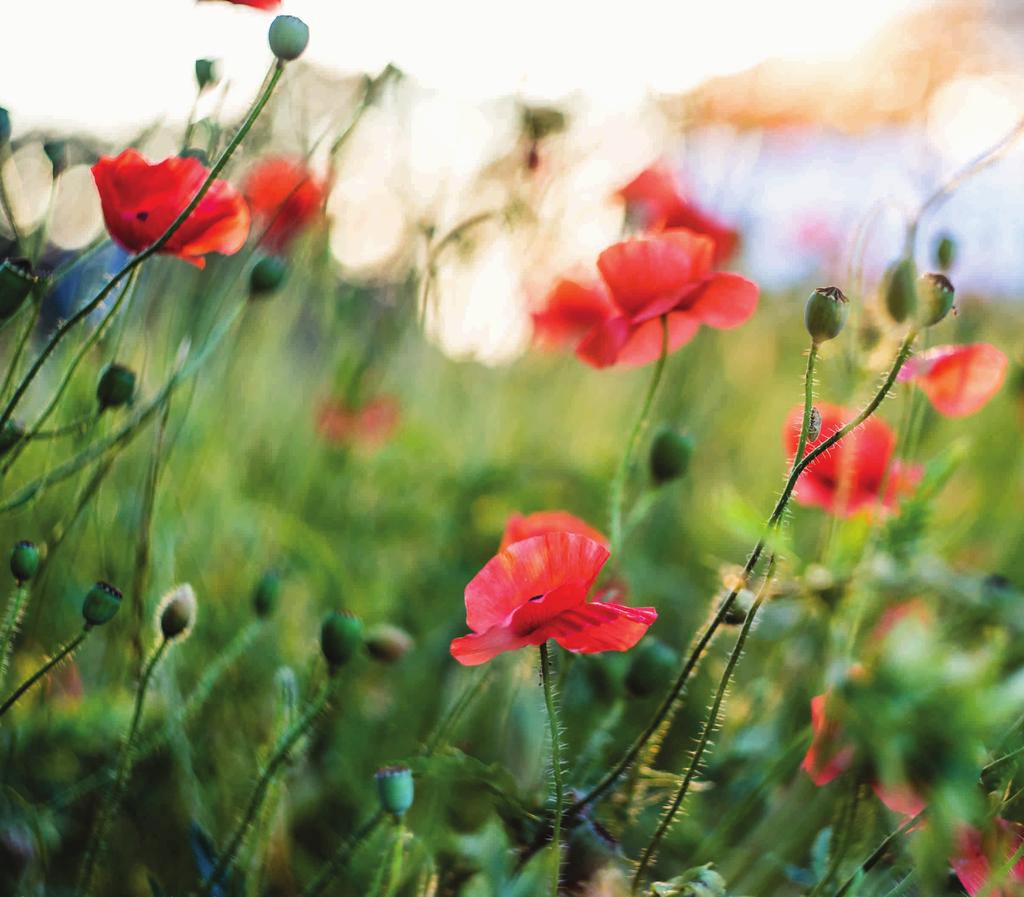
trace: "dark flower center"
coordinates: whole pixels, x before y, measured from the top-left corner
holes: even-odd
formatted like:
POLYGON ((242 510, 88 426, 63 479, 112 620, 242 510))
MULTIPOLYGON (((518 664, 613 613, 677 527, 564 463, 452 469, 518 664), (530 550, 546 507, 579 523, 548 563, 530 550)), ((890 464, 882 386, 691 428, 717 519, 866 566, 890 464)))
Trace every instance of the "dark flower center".
POLYGON ((149 215, 148 211, 141 211, 136 214, 137 220, 144 222, 148 219, 149 215))

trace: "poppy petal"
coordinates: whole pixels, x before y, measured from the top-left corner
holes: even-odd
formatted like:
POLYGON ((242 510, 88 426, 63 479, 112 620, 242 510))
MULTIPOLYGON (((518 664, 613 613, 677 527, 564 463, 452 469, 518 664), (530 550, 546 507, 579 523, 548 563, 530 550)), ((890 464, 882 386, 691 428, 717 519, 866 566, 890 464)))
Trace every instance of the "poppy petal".
POLYGON ((653 608, 633 608, 611 603, 589 603, 567 610, 559 615, 544 628, 545 635, 556 640, 566 650, 582 653, 596 653, 606 651, 627 651, 640 640, 657 618, 657 611, 653 608))
POLYGON ((584 536, 607 547, 609 542, 605 535, 579 518, 565 511, 557 510, 538 512, 528 515, 514 514, 508 518, 499 550, 504 550, 509 544, 536 536, 554 532, 573 533, 584 536))
POLYGON ((730 329, 745 323, 754 313, 758 305, 759 289, 755 283, 736 274, 728 273, 719 273, 714 275, 697 291, 687 309, 700 323, 718 329, 730 329))
POLYGON ((542 309, 531 314, 535 342, 545 347, 556 347, 580 338, 596 325, 614 315, 614 307, 604 287, 598 284, 587 284, 567 278, 560 278, 545 297, 542 309))
POLYGON ((576 354, 581 360, 595 368, 604 368, 615 364, 618 360, 619 354, 629 339, 631 329, 628 319, 622 315, 602 322, 591 329, 576 349, 576 354))
POLYGON ((453 657, 460 663, 467 666, 474 666, 487 662, 500 653, 521 648, 529 644, 529 640, 515 635, 511 629, 503 626, 495 626, 482 633, 475 633, 455 639, 451 642, 450 651, 453 657))
MULTIPOLYGON (((617 362, 627 366, 641 366, 658 360, 662 350, 662 325, 660 319, 647 321, 634 329, 619 353, 617 362)), ((674 312, 667 315, 669 334, 667 352, 671 354, 689 342, 699 330, 699 322, 688 312, 674 312)))
POLYGON ((916 382, 939 413, 949 417, 957 418, 973 414, 985 406, 1001 388, 1006 376, 1009 363, 1006 355, 993 345, 984 343, 979 344, 940 346, 924 352, 908 361, 900 372, 899 380, 916 382))
POLYGON ((822 694, 811 698, 811 719, 813 735, 812 742, 801 765, 816 786, 826 785, 847 769, 853 762, 854 750, 851 745, 842 744, 840 738, 840 730, 837 724, 827 718, 826 711, 827 694, 822 694))
POLYGON ((876 782, 872 786, 876 795, 887 808, 900 815, 911 817, 915 816, 927 806, 927 801, 911 788, 907 786, 888 787, 876 782))

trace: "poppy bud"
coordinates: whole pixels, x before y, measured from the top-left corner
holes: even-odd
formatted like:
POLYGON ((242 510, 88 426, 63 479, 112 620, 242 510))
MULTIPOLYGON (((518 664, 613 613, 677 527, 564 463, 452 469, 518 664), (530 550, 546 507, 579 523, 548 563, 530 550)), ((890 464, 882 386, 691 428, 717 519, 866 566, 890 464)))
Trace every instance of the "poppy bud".
POLYGON ((123 406, 130 403, 134 397, 136 382, 136 374, 127 367, 115 363, 108 365, 102 374, 97 386, 97 398, 101 411, 111 408, 123 406))
POLYGON ((380 768, 375 775, 379 797, 383 809, 394 816, 399 817, 403 816, 412 805, 414 797, 414 783, 411 770, 406 766, 399 765, 380 768))
POLYGON ((270 616, 276 611, 282 587, 280 578, 275 571, 267 571, 262 575, 255 588, 253 598, 254 609, 257 615, 263 619, 270 616))
POLYGON ((652 638, 647 638, 634 650, 630 667, 626 677, 626 689, 636 697, 647 697, 672 680, 678 669, 678 657, 674 650, 659 640, 652 638))
POLYGON ((806 301, 804 318, 806 328, 815 345, 833 339, 842 331, 849 313, 849 301, 839 288, 832 286, 814 290, 806 301))
POLYGON ((10 419, 4 426, 0 433, 0 457, 12 448, 21 440, 25 433, 24 428, 16 420, 10 419))
POLYGON ((219 65, 217 60, 206 58, 200 58, 195 61, 195 75, 197 84, 199 91, 203 91, 208 87, 216 84, 220 78, 219 65))
POLYGON ((808 424, 807 440, 812 443, 818 438, 821 432, 822 422, 822 418, 820 410, 816 407, 812 407, 808 424))
POLYGON ((158 609, 160 630, 164 638, 168 640, 187 636, 195 622, 197 607, 196 596, 190 584, 183 584, 176 587, 164 596, 158 609))
POLYGON ((614 863, 621 855, 618 843, 614 837, 598 823, 591 819, 584 819, 581 824, 575 827, 569 839, 565 870, 566 880, 571 885, 581 885, 591 880, 604 868, 614 863))
POLYGON ((6 108, 0 107, 0 146, 7 144, 9 142, 12 132, 11 122, 9 113, 6 108))
POLYGON ((62 174, 67 169, 67 147, 65 141, 61 140, 44 141, 43 150, 51 163, 54 176, 62 174))
POLYGON ((935 246, 935 261, 937 266, 943 271, 949 270, 955 262, 957 253, 957 247, 955 242, 949 234, 942 234, 939 238, 935 246))
POLYGON ((33 274, 31 264, 27 259, 19 258, 8 258, 0 262, 0 321, 8 319, 18 310, 37 282, 37 277, 33 274))
POLYGON ((953 285, 945 275, 938 273, 928 273, 921 275, 918 281, 921 306, 920 311, 921 321, 924 326, 932 326, 945 318, 953 307, 955 296, 955 291, 953 285))
POLYGON ((288 272, 288 267, 284 260, 275 256, 266 256, 258 261, 251 270, 250 277, 250 296, 254 298, 260 298, 275 292, 282 284, 288 272))
POLYGON ((122 600, 122 593, 116 588, 105 582, 97 582, 84 597, 82 613, 88 627, 103 625, 111 620, 119 610, 122 600))
POLYGON ((37 571, 39 564, 39 552, 36 546, 30 541, 19 541, 13 548, 10 561, 10 567, 13 577, 19 584, 31 580, 37 571))
POLYGON ((268 35, 269 44, 272 51, 277 58, 282 61, 292 61, 298 58, 305 51, 309 38, 309 28, 302 20, 294 16, 286 15, 280 15, 275 18, 271 24, 268 35))
POLYGON ((915 313, 917 301, 916 270, 914 263, 911 259, 903 259, 890 267, 886 277, 885 302, 890 316, 896 323, 902 323, 915 313))
POLYGON ((362 624, 358 618, 350 614, 336 611, 331 611, 324 620, 321 629, 321 647, 323 655, 332 669, 345 665, 355 654, 362 642, 362 624))
POLYGON ((694 449, 694 439, 666 426, 657 433, 652 441, 649 454, 649 463, 651 476, 656 485, 663 485, 686 474, 694 449))
POLYGON ((366 633, 365 644, 370 654, 374 659, 386 663, 393 663, 398 661, 408 653, 413 646, 413 641, 410 635, 404 630, 391 624, 381 623, 370 628, 366 633))

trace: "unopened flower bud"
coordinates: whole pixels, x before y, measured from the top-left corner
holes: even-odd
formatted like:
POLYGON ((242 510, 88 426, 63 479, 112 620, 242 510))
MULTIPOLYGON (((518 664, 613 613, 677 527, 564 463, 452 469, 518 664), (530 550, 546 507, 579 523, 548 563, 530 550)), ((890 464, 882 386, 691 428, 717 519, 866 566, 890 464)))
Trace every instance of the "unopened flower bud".
POLYGON ((916 269, 912 259, 904 259, 892 265, 887 273, 885 284, 885 304, 891 318, 897 323, 901 323, 913 316, 916 310, 917 298, 916 269))
POLYGON ((918 279, 920 308, 919 312, 923 326, 931 326, 938 323, 946 317, 953 307, 955 299, 955 291, 953 285, 945 275, 940 273, 925 273, 918 279))
POLYGON ((111 408, 119 407, 130 403, 134 397, 136 384, 136 375, 132 370, 117 363, 108 365, 102 374, 98 383, 96 394, 101 411, 111 408))
POLYGON ((19 309, 24 301, 30 294, 38 279, 34 274, 30 262, 25 258, 8 258, 0 262, 0 321, 7 320, 19 309))
POLYGON ((50 162, 52 167, 53 175, 57 176, 63 173, 67 167, 67 146, 65 141, 61 140, 44 141, 43 150, 50 162))
POLYGON ((275 256, 266 256, 255 264, 250 273, 250 296, 254 298, 261 298, 273 293, 279 289, 287 275, 288 271, 287 263, 282 259, 275 256))
POLYGON ((948 271, 955 262, 957 254, 957 247, 953 238, 948 234, 942 234, 935 245, 935 261, 937 266, 943 271, 948 271))
POLYGON ((820 410, 816 407, 812 407, 809 419, 807 437, 808 442, 814 442, 820 436, 822 424, 822 418, 820 410))
POLYGON ((806 329, 816 345, 834 338, 840 333, 845 325, 849 311, 849 301, 840 289, 833 286, 815 289, 806 301, 804 317, 806 329))
POLYGON ((676 675, 678 668, 678 657, 674 650, 659 640, 648 637, 632 653, 632 661, 626 677, 626 689, 636 697, 645 697, 664 687, 676 675))
POLYGON ((280 15, 275 18, 271 24, 268 35, 269 44, 272 51, 277 58, 282 61, 292 61, 298 58, 306 49, 309 38, 309 28, 302 20, 294 16, 286 15, 280 15))
POLYGON ((0 107, 0 147, 9 142, 12 132, 12 127, 9 113, 6 108, 0 107))
POLYGON ((331 611, 324 620, 321 629, 321 646, 322 652, 330 667, 335 668, 343 666, 355 655, 362 643, 362 624, 358 618, 350 614, 336 611, 331 611))
POLYGON ((37 547, 31 541, 19 541, 13 548, 10 560, 10 569, 15 580, 20 584, 31 580, 37 571, 40 559, 37 547))
POLYGON ((0 432, 0 456, 4 455, 18 443, 22 439, 25 434, 23 426, 15 420, 11 419, 6 422, 0 432))
POLYGON ((590 881, 604 868, 617 862, 622 857, 618 842, 612 835, 593 819, 585 819, 574 828, 568 842, 568 846, 565 869, 566 882, 572 887, 579 887, 590 881))
POLYGON ((694 450, 694 441, 691 436, 685 435, 670 427, 664 427, 657 433, 652 441, 649 454, 649 463, 652 480, 659 486, 686 475, 694 450))
POLYGON ((88 627, 103 625, 110 621, 119 610, 122 600, 122 595, 120 591, 106 582, 97 582, 84 597, 82 613, 88 627))
POLYGON ((188 584, 183 584, 176 587, 166 594, 159 605, 158 614, 160 630, 164 638, 168 640, 186 637, 194 626, 197 609, 197 602, 193 588, 188 584))
POLYGON ((270 617, 275 611, 279 601, 282 585, 279 575, 274 571, 266 571, 257 582, 253 596, 253 603, 256 614, 262 618, 270 617))
POLYGON ((207 87, 215 85, 220 80, 219 64, 217 60, 206 58, 200 58, 195 61, 195 68, 194 66, 196 80, 199 91, 204 91, 207 87))
POLYGON ((413 641, 411 637, 405 630, 387 623, 373 625, 366 633, 365 642, 368 651, 373 658, 384 663, 394 663, 402 659, 413 647, 413 641))
POLYGON ((399 765, 386 767, 379 769, 375 776, 381 806, 388 813, 396 817, 402 817, 412 805, 414 798, 414 783, 411 770, 406 766, 399 765))

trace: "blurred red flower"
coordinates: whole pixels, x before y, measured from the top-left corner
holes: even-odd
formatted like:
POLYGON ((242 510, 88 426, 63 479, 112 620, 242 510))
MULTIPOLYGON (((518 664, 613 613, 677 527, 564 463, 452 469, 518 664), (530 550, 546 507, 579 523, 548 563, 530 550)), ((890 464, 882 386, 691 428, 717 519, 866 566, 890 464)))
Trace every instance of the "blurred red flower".
POLYGON ((272 10, 278 8, 281 4, 281 0, 227 0, 227 2, 237 5, 241 5, 263 10, 272 10))
POLYGON ((565 511, 541 511, 529 515, 513 514, 508 518, 499 549, 501 552, 511 544, 525 539, 556 532, 571 533, 587 537, 607 548, 608 540, 606 536, 579 518, 565 511))
POLYGON ((1007 356, 995 346, 985 343, 937 346, 907 361, 898 375, 899 381, 916 383, 939 413, 949 417, 963 417, 977 412, 994 397, 1004 382, 1009 364, 1007 356))
MULTIPOLYGON (((879 505, 887 511, 894 508, 900 495, 907 493, 920 477, 920 468, 892 459, 896 441, 894 433, 888 425, 878 417, 872 417, 809 465, 799 478, 793 496, 801 504, 823 508, 830 513, 848 517, 879 505)), ((806 452, 810 451, 832 435, 858 412, 827 403, 817 403, 815 407, 821 415, 821 430, 817 439, 808 442, 806 452)), ((795 453, 799 439, 803 408, 798 406, 788 416, 784 430, 784 441, 790 457, 795 453)))
POLYGON ((749 280, 732 273, 717 273, 712 270, 713 242, 708 238, 687 230, 675 229, 614 244, 602 252, 596 264, 609 290, 616 314, 595 325, 578 345, 577 354, 584 362, 598 368, 616 364, 641 365, 652 362, 660 356, 662 337, 661 317, 666 316, 669 330, 668 351, 675 351, 690 340, 702 324, 719 329, 730 329, 743 323, 756 311, 759 288, 749 280))
POLYGON ((318 433, 327 442, 338 445, 350 444, 370 448, 378 448, 388 441, 397 427, 400 419, 400 406, 396 398, 387 395, 378 397, 358 407, 352 407, 340 400, 329 399, 322 402, 318 408, 316 423, 318 433))
POLYGON ((604 546, 584 536, 570 533, 548 533, 511 544, 488 562, 465 588, 466 620, 472 634, 453 640, 450 647, 453 657, 464 665, 479 665, 501 653, 554 640, 568 651, 584 653, 627 650, 635 645, 658 617, 654 608, 632 608, 609 602, 588 602, 587 594, 610 553, 604 546))
MULTIPOLYGON (((172 157, 154 165, 133 149, 128 149, 115 157, 101 157, 91 170, 99 193, 105 224, 113 240, 127 250, 138 253, 153 245, 187 206, 208 176, 208 170, 195 158, 172 157)), ((225 181, 215 180, 197 207, 160 250, 161 254, 173 255, 201 268, 205 265, 204 255, 212 251, 231 256, 240 249, 248 236, 250 221, 249 209, 241 195, 225 181)))
POLYGON ((1010 870, 1000 886, 990 884, 993 869, 992 856, 997 869, 1001 867, 1014 856, 1024 843, 1024 825, 997 817, 993 830, 986 837, 975 827, 966 826, 959 832, 956 855, 950 863, 960 882, 971 897, 983 892, 990 897, 1008 897, 1012 894, 1019 894, 1024 880, 1024 859, 1020 859, 1010 870))
POLYGON ((684 196, 676 178, 666 166, 656 165, 644 170, 616 193, 626 202, 628 213, 637 219, 643 228, 650 230, 684 228, 710 238, 714 243, 713 264, 717 266, 727 261, 735 251, 739 240, 738 232, 702 209, 684 196))
POLYGON ((534 341, 545 347, 558 348, 577 341, 596 325, 611 317, 615 312, 615 308, 604 286, 599 283, 584 283, 568 278, 559 278, 546 296, 542 310, 532 313, 534 341))
POLYGON ((274 252, 281 252, 321 214, 325 198, 325 187, 322 181, 314 177, 302 160, 280 156, 263 159, 250 171, 243 186, 243 191, 250 205, 254 219, 264 230, 260 244, 274 252))

